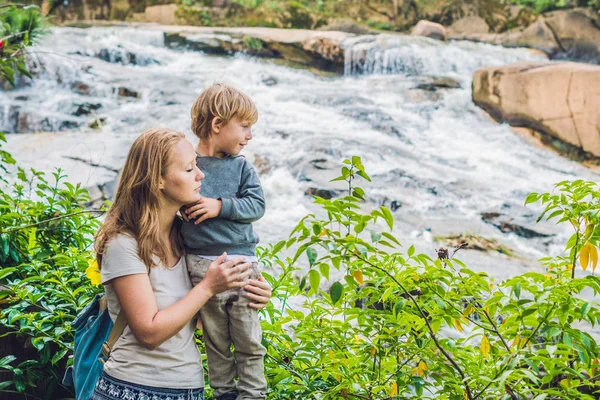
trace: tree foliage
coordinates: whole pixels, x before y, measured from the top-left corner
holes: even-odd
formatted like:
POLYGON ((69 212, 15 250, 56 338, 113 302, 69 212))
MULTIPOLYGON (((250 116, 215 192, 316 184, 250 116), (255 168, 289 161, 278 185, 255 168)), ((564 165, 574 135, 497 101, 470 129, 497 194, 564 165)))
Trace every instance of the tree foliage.
POLYGON ((25 52, 26 47, 32 45, 34 41, 44 33, 43 22, 38 6, 20 6, 11 3, 0 6, 0 82, 4 79, 14 85, 17 71, 30 78, 32 77, 27 70, 23 57, 25 52))

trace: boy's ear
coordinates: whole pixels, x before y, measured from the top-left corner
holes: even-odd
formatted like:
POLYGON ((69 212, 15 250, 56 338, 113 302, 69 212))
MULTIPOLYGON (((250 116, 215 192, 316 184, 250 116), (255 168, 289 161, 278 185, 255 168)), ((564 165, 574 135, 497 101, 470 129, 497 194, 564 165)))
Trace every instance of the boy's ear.
POLYGON ((215 133, 219 133, 221 128, 223 124, 223 120, 222 119, 218 117, 214 117, 211 123, 211 131, 215 133))

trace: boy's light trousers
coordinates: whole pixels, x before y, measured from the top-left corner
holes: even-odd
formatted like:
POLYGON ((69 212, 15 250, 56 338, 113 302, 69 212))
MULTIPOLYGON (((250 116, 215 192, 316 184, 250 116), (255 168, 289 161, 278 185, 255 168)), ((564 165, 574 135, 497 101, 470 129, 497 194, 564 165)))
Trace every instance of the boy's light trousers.
MULTIPOLYGON (((230 392, 238 392, 237 400, 265 399, 267 386, 264 371, 264 358, 266 350, 262 343, 262 333, 257 310, 249 307, 250 300, 244 295, 242 289, 232 289, 213 296, 200 310, 200 316, 202 323, 208 363, 210 385, 214 390, 214 398, 230 392), (232 355, 231 343, 235 350, 232 355), (236 384, 235 380, 236 376, 240 379, 236 384)), ((212 261, 197 255, 187 255, 186 259, 192 282, 195 286, 203 279, 212 261)), ((250 279, 257 279, 259 275, 258 263, 252 263, 250 279)))

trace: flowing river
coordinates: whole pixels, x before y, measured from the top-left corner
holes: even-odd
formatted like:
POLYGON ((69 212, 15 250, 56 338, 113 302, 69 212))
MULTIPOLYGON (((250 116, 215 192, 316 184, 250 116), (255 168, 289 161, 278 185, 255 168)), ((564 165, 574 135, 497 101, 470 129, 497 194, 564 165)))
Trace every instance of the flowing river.
POLYGON ((6 147, 22 166, 48 171, 61 166, 73 180, 90 187, 113 181, 134 138, 148 127, 164 126, 180 130, 195 142, 190 130, 190 105, 202 90, 212 82, 225 81, 242 89, 254 99, 261 115, 253 130, 254 138, 245 151, 260 172, 269 207, 265 217, 254 225, 264 244, 282 240, 303 215, 317 210, 306 190, 324 189, 343 190, 327 182, 339 171, 342 159, 358 154, 374 182, 364 186, 369 198, 366 209, 383 203, 394 210, 395 232, 406 248, 411 244, 432 256, 437 245, 432 236, 468 232, 499 241, 514 251, 514 258, 495 252, 461 251, 459 257, 475 270, 483 270, 499 278, 541 268, 536 260, 544 255, 561 253, 570 232, 567 227, 535 223, 539 208, 522 206, 527 193, 551 191, 554 183, 567 179, 598 179, 598 173, 521 139, 508 126, 498 124, 471 102, 471 79, 477 68, 520 62, 546 60, 537 53, 524 49, 511 49, 469 42, 440 42, 429 39, 395 35, 359 37, 347 40, 345 76, 322 76, 242 55, 218 57, 166 46, 160 29, 112 27, 96 28, 55 28, 32 51, 36 80, 15 90, 0 92, 0 130, 9 133, 6 147), (508 222, 528 229, 505 233, 493 225, 508 222), (450 78, 448 87, 431 89, 432 76, 450 78))

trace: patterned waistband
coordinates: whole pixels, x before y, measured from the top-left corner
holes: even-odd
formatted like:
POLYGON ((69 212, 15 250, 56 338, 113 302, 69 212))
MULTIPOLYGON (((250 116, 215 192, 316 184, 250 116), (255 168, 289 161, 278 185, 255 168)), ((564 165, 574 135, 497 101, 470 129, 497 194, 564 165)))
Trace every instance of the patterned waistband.
POLYGON ((112 377, 103 371, 96 385, 92 400, 204 400, 204 388, 190 389, 176 389, 160 388, 141 385, 123 381, 112 377))

